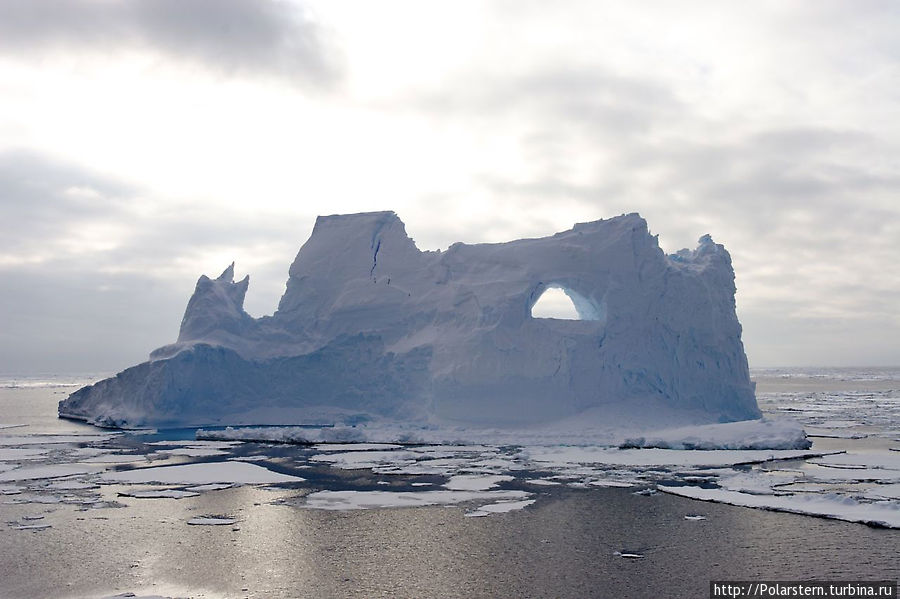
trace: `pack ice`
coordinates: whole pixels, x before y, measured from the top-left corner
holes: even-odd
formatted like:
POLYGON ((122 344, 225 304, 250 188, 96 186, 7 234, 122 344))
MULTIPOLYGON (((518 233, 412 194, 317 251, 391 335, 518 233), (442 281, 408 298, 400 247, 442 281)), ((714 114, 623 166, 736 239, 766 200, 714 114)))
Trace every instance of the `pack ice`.
POLYGON ((285 292, 274 315, 254 319, 242 308, 250 277, 233 282, 233 263, 216 279, 201 276, 187 305, 177 342, 153 351, 149 360, 74 393, 59 404, 59 415, 114 427, 262 424, 356 425, 395 422, 489 428, 550 426, 623 426, 631 429, 744 420, 760 417, 735 311, 734 276, 728 252, 706 235, 695 249, 666 256, 638 213, 582 224, 548 237, 491 244, 454 244, 444 251, 420 251, 393 211, 318 217, 312 234, 291 265, 285 292), (534 318, 530 311, 544 290, 560 287, 572 301, 581 320, 534 318))

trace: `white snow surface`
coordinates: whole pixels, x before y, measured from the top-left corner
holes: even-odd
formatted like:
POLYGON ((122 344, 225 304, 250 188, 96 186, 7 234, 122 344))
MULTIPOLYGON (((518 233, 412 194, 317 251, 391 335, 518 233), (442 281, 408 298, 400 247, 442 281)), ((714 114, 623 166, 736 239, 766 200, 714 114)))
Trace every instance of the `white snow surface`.
MULTIPOLYGON (((266 424, 351 425, 367 422, 413 422, 450 427, 502 429, 556 426, 555 433, 588 438, 596 428, 637 430, 759 418, 758 409, 735 314, 733 270, 728 252, 705 235, 696 249, 666 256, 637 213, 586 223, 548 237, 479 245, 454 244, 444 251, 420 251, 393 211, 320 217, 291 267, 285 292, 274 315, 254 319, 242 309, 250 277, 235 283, 233 263, 215 280, 202 275, 187 305, 177 342, 154 351, 150 360, 73 393, 59 405, 59 415, 115 427, 266 424), (572 301, 582 320, 534 318, 530 309, 547 288, 560 288, 572 301)), ((341 442, 339 435, 308 441, 341 442)))
POLYGON ((702 426, 682 427, 650 433, 645 436, 626 439, 621 445, 628 447, 675 449, 699 449, 703 450, 722 449, 750 450, 763 449, 790 449, 807 448, 811 446, 802 428, 793 422, 784 420, 778 421, 761 419, 702 426))
POLYGON ((22 467, 0 473, 0 482, 21 481, 28 480, 58 478, 90 473, 98 471, 101 468, 84 465, 59 464, 52 465, 44 465, 29 467, 22 467))
POLYGON ((563 442, 570 445, 592 446, 603 445, 631 448, 638 447, 669 449, 702 450, 725 449, 739 450, 786 449, 806 449, 811 445, 800 426, 792 421, 773 422, 763 418, 738 422, 689 426, 636 432, 634 428, 607 425, 584 428, 584 423, 558 422, 549 426, 534 426, 526 428, 495 428, 455 427, 410 423, 371 422, 350 426, 311 427, 304 426, 270 427, 229 427, 219 430, 197 430, 197 436, 204 439, 309 444, 324 448, 346 447, 360 450, 379 447, 394 447, 393 441, 409 444, 450 444, 454 443, 524 445, 554 445, 563 442))
POLYGON ((231 525, 237 523, 237 519, 228 517, 218 516, 204 516, 202 517, 198 517, 192 518, 187 521, 187 524, 192 525, 220 526, 225 525, 231 525))
POLYGON ((660 485, 659 490, 668 493, 705 501, 711 501, 733 505, 796 513, 863 523, 890 528, 900 528, 900 502, 861 502, 844 495, 832 494, 803 494, 771 495, 753 494, 721 489, 708 489, 692 486, 683 486, 677 487, 660 485))
POLYGON ((523 491, 510 490, 474 491, 435 490, 410 492, 372 491, 325 491, 313 492, 306 496, 302 507, 327 510, 346 510, 403 507, 416 507, 436 505, 449 505, 472 501, 488 501, 507 500, 524 501, 530 494, 523 491))
POLYGON ((154 467, 137 468, 125 471, 107 472, 102 475, 103 482, 140 483, 183 484, 201 485, 216 483, 256 484, 271 484, 303 481, 303 478, 274 472, 259 465, 236 461, 225 461, 154 467))

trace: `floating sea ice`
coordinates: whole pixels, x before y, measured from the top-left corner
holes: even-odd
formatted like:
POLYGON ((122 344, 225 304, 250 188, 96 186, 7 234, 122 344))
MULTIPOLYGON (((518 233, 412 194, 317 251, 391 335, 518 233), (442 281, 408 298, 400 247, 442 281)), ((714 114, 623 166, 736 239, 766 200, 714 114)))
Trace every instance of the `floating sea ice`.
POLYGON ((733 472, 722 475, 718 480, 718 485, 724 489, 741 492, 759 494, 770 494, 785 493, 775 488, 780 485, 788 485, 797 481, 800 475, 796 472, 786 471, 770 471, 756 469, 745 472, 733 472))
POLYGON ((0 436, 0 446, 42 445, 51 444, 87 443, 107 441, 121 434, 122 433, 112 433, 108 434, 63 435, 44 434, 9 436, 0 436))
POLYGON ((694 521, 698 521, 707 520, 706 516, 700 515, 685 515, 684 518, 685 520, 694 521))
POLYGON ((738 464, 760 463, 769 461, 823 456, 833 452, 825 452, 805 450, 681 450, 659 449, 621 449, 595 446, 591 447, 557 446, 553 447, 526 447, 520 453, 520 458, 539 464, 560 467, 576 464, 600 464, 610 466, 679 466, 702 467, 730 466, 738 464))
POLYGON ((39 459, 47 454, 47 450, 43 449, 29 448, 18 448, 0 447, 0 461, 9 461, 28 460, 39 459))
POLYGON ((8 485, 0 484, 0 495, 17 495, 21 493, 24 489, 20 487, 13 485, 8 485))
POLYGON ((258 465, 232 461, 225 461, 167 466, 140 468, 130 470, 104 473, 101 479, 105 482, 179 484, 190 484, 197 485, 215 483, 270 484, 298 482, 306 480, 300 477, 274 472, 258 465))
POLYGON ((224 451, 216 448, 198 447, 182 447, 178 448, 160 450, 155 453, 165 455, 176 456, 199 457, 207 457, 211 456, 226 455, 224 451))
POLYGON ((521 491, 512 490, 474 491, 434 490, 417 492, 367 491, 318 491, 306 496, 301 507, 330 510, 348 510, 399 507, 414 507, 436 505, 449 505, 474 500, 524 500, 531 494, 521 491))
POLYGON ((17 525, 13 527, 17 530, 44 530, 52 527, 50 524, 31 524, 29 525, 17 525))
POLYGON ((557 486, 563 484, 557 480, 553 480, 546 478, 542 478, 538 479, 528 479, 523 482, 534 485, 545 486, 557 486))
POLYGON ((416 460, 421 458, 420 454, 411 451, 393 450, 384 451, 378 450, 371 451, 357 451, 330 453, 315 455, 310 458, 310 462, 328 462, 334 467, 342 469, 372 469, 380 466, 393 465, 404 465, 413 464, 416 460))
POLYGON ((147 460, 147 456, 143 454, 132 454, 110 453, 100 453, 100 454, 88 457, 80 460, 85 463, 98 464, 119 464, 143 462, 147 460))
POLYGON ((146 443, 146 445, 152 446, 175 447, 201 448, 218 449, 228 449, 241 444, 240 441, 203 440, 189 440, 183 441, 165 440, 146 443))
POLYGON ((200 493, 210 491, 221 490, 235 487, 240 485, 233 483, 210 483, 206 484, 193 486, 187 488, 188 491, 192 491, 200 493))
POLYGON ((492 514, 503 513, 520 510, 534 503, 535 499, 528 499, 516 501, 503 501, 482 506, 474 510, 465 513, 465 517, 484 517, 492 514))
POLYGON ((896 483, 892 484, 888 484, 878 485, 868 490, 865 494, 866 497, 877 499, 889 499, 900 500, 900 483, 896 483))
POLYGON ((888 528, 900 528, 900 501, 861 502, 846 496, 830 494, 757 495, 720 489, 707 489, 690 486, 673 487, 660 485, 658 488, 663 492, 699 500, 716 502, 739 506, 759 508, 768 510, 788 512, 861 523, 888 528))
POLYGON ((237 519, 225 516, 219 516, 214 515, 210 516, 204 516, 192 518, 186 522, 190 525, 210 525, 214 526, 225 525, 231 525, 236 523, 237 519))
POLYGON ((637 484, 636 482, 630 482, 617 480, 601 479, 595 479, 593 480, 587 480, 585 484, 588 486, 618 488, 630 488, 637 484))
POLYGON ((815 458, 811 459, 810 462, 825 466, 849 468, 857 467, 864 468, 870 468, 887 469, 900 471, 900 453, 887 451, 872 451, 868 452, 851 452, 815 458))
POLYGON ((644 558, 644 555, 633 552, 624 551, 626 552, 615 551, 614 555, 619 557, 631 559, 640 559, 644 558))
POLYGON ((846 439, 861 439, 869 437, 866 433, 856 432, 844 430, 838 430, 827 428, 816 428, 806 427, 805 430, 808 437, 846 439))
POLYGON ((42 515, 26 515, 21 517, 23 518, 21 519, 30 521, 39 520, 43 519, 45 517, 42 515))
POLYGON ((626 439, 619 447, 628 448, 697 449, 707 450, 724 449, 751 450, 764 449, 807 449, 812 445, 807 439, 801 426, 791 421, 774 421, 762 419, 684 427, 649 432, 639 437, 626 439))
POLYGON ((13 505, 27 504, 31 503, 42 504, 58 504, 64 502, 64 498, 59 496, 49 495, 43 495, 28 493, 16 494, 12 499, 3 501, 4 504, 13 505))
POLYGON ((448 489, 462 491, 478 491, 492 489, 502 482, 513 480, 513 477, 508 475, 454 475, 443 486, 448 489))
POLYGON ((121 496, 137 498, 166 498, 181 499, 181 498, 198 496, 200 493, 192 491, 173 489, 161 489, 159 490, 133 491, 122 491, 118 493, 121 496))
POLYGON ((810 480, 821 482, 880 482, 885 483, 900 482, 900 470, 891 470, 878 468, 852 467, 840 467, 836 465, 827 465, 811 463, 804 463, 798 469, 810 480))
POLYGON ((314 445, 313 448, 319 451, 338 451, 342 452, 359 451, 386 450, 399 449, 404 446, 396 444, 378 443, 335 443, 331 444, 325 443, 314 445))
POLYGON ((22 467, 9 471, 0 473, 0 482, 56 478, 86 474, 98 471, 101 467, 82 465, 70 465, 60 464, 58 465, 46 465, 30 467, 22 467))
POLYGON ((118 595, 108 596, 101 599, 174 599, 166 596, 154 595, 141 595, 139 596, 132 592, 124 592, 126 593, 116 594, 118 595))
POLYGON ((54 480, 45 484, 43 488, 51 490, 62 491, 81 490, 97 488, 99 485, 92 483, 75 480, 68 480, 65 479, 61 480, 54 480))

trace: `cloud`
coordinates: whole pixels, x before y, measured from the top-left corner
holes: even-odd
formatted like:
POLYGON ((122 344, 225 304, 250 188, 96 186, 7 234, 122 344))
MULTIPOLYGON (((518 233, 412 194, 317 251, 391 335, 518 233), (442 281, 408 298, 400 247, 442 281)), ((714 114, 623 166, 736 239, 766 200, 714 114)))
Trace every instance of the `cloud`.
POLYGON ((736 267, 739 317, 746 317, 745 338, 751 359, 766 364, 828 362, 828 354, 841 363, 888 363, 900 357, 890 340, 900 332, 900 315, 895 306, 900 289, 900 275, 895 274, 896 239, 900 239, 900 170, 880 157, 896 155, 896 140, 862 118, 829 122, 815 111, 804 115, 801 101, 788 119, 750 118, 710 111, 705 104, 688 101, 683 88, 656 73, 620 75, 601 64, 577 68, 562 63, 533 65, 503 73, 472 69, 455 81, 446 81, 444 93, 410 92, 409 105, 444 120, 444 126, 489 126, 493 134, 517 141, 507 149, 518 153, 527 169, 485 170, 474 181, 495 212, 508 216, 486 223, 468 222, 472 237, 478 230, 495 232, 498 226, 530 230, 563 212, 583 221, 633 211, 641 212, 669 252, 690 245, 707 231, 730 250, 736 267), (842 347, 829 350, 824 343, 841 338, 842 347))
POLYGON ((136 0, 120 1, 98 0, 6 0, 0 4, 0 52, 29 58, 35 51, 85 51, 111 54, 122 49, 149 49, 176 61, 197 64, 224 75, 270 75, 303 85, 326 86, 334 83, 342 74, 337 50, 327 30, 299 5, 277 0, 136 0))
POLYGON ((173 341, 185 306, 199 274, 218 275, 232 260, 237 261, 238 273, 251 273, 251 288, 246 307, 253 314, 271 313, 284 289, 288 267, 314 219, 297 223, 285 218, 240 214, 226 208, 216 210, 167 202, 143 189, 70 163, 32 152, 9 151, 0 153, 0 327, 0 364, 11 370, 116 370, 143 360, 151 349, 173 341))
POLYGON ((541 117, 535 122, 554 129, 553 135, 533 136, 532 143, 553 142, 562 133, 577 133, 582 136, 622 137, 646 132, 656 124, 684 110, 681 102, 666 85, 650 78, 620 73, 596 64, 550 64, 533 66, 522 72, 472 71, 452 82, 445 82, 441 89, 414 92, 409 102, 415 108, 436 115, 502 123, 511 119, 541 117))

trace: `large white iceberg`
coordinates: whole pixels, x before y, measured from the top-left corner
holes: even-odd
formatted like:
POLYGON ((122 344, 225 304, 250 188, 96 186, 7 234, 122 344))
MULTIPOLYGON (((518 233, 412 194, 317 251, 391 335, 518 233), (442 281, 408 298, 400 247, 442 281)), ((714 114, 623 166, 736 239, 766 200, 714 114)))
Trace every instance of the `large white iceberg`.
POLYGON ((274 315, 254 319, 242 309, 249 278, 233 282, 233 264, 215 280, 202 275, 187 306, 177 342, 153 351, 150 360, 76 392, 59 404, 59 415, 115 427, 257 424, 357 425, 371 421, 471 427, 598 426, 621 426, 633 429, 751 419, 760 417, 735 311, 734 276, 728 252, 705 235, 696 249, 666 256, 637 213, 578 225, 549 237, 492 244, 454 244, 445 251, 419 251, 393 211, 320 217, 291 267, 286 290, 274 315), (581 320, 532 318, 531 308, 546 289, 560 287, 572 300, 581 320))

